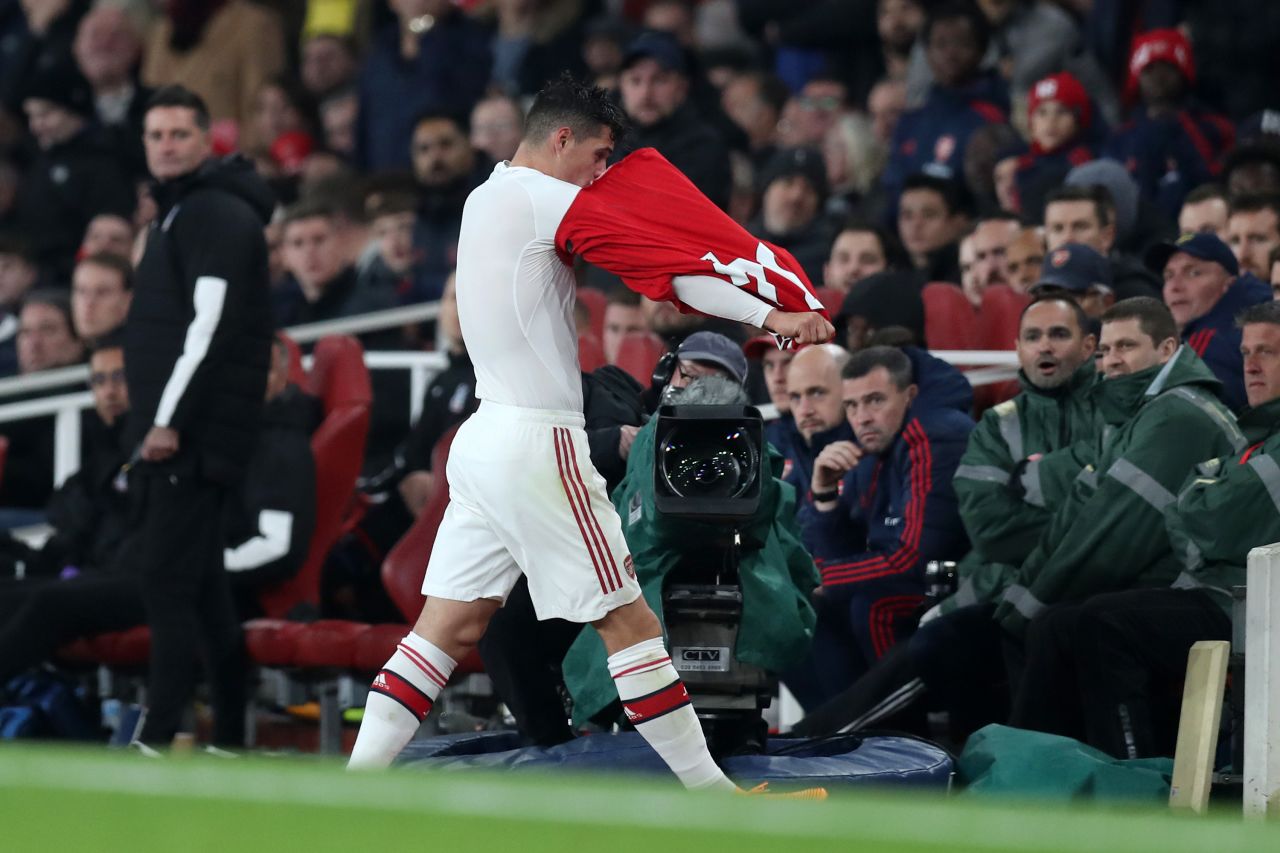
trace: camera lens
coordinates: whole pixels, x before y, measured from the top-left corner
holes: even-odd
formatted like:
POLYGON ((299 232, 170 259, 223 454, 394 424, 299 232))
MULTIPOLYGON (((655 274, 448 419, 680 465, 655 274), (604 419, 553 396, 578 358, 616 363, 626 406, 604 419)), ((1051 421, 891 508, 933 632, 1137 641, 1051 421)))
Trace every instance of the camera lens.
POLYGON ((658 451, 660 472, 666 486, 674 494, 681 497, 727 498, 739 497, 754 483, 759 467, 757 450, 741 428, 710 429, 705 425, 690 425, 676 428, 667 435, 658 451))

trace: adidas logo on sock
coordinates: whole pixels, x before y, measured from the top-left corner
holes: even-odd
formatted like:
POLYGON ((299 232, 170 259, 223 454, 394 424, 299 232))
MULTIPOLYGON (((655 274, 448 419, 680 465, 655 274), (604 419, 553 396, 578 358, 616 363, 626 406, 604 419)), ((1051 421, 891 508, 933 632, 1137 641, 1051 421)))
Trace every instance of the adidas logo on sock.
POLYGON ((385 676, 385 671, 379 671, 376 676, 371 686, 372 688, 376 689, 391 690, 385 676))

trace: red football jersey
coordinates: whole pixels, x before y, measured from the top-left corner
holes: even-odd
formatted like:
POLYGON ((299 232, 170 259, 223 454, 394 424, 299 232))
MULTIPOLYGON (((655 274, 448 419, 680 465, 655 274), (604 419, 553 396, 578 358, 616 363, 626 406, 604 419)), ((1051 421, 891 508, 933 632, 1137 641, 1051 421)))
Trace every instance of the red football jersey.
POLYGON ((628 287, 655 301, 670 301, 686 312, 692 311, 675 298, 671 282, 674 275, 716 275, 774 306, 789 312, 815 311, 830 319, 801 266, 790 253, 753 236, 712 203, 683 174, 653 148, 641 148, 622 159, 588 187, 579 192, 566 213, 556 233, 556 248, 566 256, 580 255, 589 262, 620 277, 628 287))

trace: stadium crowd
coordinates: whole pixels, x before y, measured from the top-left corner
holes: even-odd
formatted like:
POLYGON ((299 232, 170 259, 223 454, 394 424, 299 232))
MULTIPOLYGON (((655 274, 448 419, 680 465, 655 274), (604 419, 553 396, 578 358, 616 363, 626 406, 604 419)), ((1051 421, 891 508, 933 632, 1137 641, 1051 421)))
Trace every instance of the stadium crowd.
MULTIPOLYGON (((928 730, 923 710, 948 710, 955 739, 995 721, 1078 737, 1123 758, 1171 753, 1176 687, 1192 641, 1230 638, 1229 601, 1251 547, 1280 541, 1280 469, 1274 459, 1280 401, 1280 224, 1280 5, 1232 0, 809 0, 3 0, 0 12, 0 378, 88 362, 95 409, 85 414, 81 472, 54 491, 50 419, 0 424, 9 446, 0 492, 5 527, 46 520, 56 531, 42 550, 7 542, 0 584, 0 681, 48 658, 62 641, 147 621, 135 580, 138 519, 120 479, 137 461, 123 358, 139 325, 129 306, 151 235, 167 230, 174 190, 156 170, 148 116, 181 86, 203 99, 211 164, 251 175, 275 198, 263 230, 271 316, 276 328, 440 301, 440 319, 361 335, 365 348, 437 350, 448 356, 409 427, 403 387, 378 380, 363 485, 372 507, 328 555, 319 614, 372 621, 400 618, 379 582, 379 564, 441 487, 431 450, 478 405, 451 278, 464 200, 521 141, 524 110, 543 83, 565 72, 613 91, 633 126, 615 157, 653 146, 733 219, 798 259, 836 322, 834 343, 786 352, 748 328, 645 300, 604 271, 579 262, 579 340, 593 462, 612 487, 623 481, 634 440, 665 391, 717 373, 779 413, 767 430, 798 500, 795 524, 818 569, 812 646, 780 674, 808 712, 800 730, 820 734, 861 718, 928 730), (1014 349, 1018 381, 975 386, 929 349, 1014 349), (933 560, 957 562, 958 592, 926 601, 924 567, 933 560), (662 350, 676 354, 665 376, 648 378, 662 350)), ((248 481, 228 501, 223 536, 240 619, 254 614, 253 586, 297 572, 311 532, 312 461, 300 451, 318 420, 314 402, 286 380, 288 351, 274 354, 248 481)), ((577 630, 548 645, 521 643, 536 629, 517 590, 480 652, 526 734, 543 742, 569 737, 549 648, 567 649, 577 630)))

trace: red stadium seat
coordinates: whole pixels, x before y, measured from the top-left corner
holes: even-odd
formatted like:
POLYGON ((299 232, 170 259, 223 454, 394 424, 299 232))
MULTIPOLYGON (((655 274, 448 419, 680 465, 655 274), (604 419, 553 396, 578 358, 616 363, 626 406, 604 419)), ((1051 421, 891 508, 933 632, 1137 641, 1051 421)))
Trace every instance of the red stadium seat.
POLYGON ((1021 313, 1031 300, 1029 295, 1019 293, 1006 285, 997 285, 988 288, 983 294, 981 308, 978 314, 979 343, 981 349, 992 350, 1014 350, 1017 337, 1021 313))
POLYGON ((921 293, 925 312, 925 337, 928 348, 932 350, 965 350, 980 348, 976 313, 959 286, 943 282, 935 282, 925 286, 921 293))
POLYGON ((836 316, 842 306, 846 293, 830 287, 816 287, 815 294, 819 300, 827 310, 832 318, 836 316))
POLYGON ((277 336, 285 345, 289 352, 289 382, 302 387, 306 387, 307 381, 306 372, 303 365, 301 349, 296 342, 283 331, 278 331, 277 336))
MULTIPOLYGON (((1014 350, 1022 311, 1031 300, 1029 295, 1018 293, 1005 284, 989 287, 983 294, 982 307, 978 315, 978 323, 981 349, 989 350, 1014 350)), ((1021 391, 1019 381, 1012 380, 975 388, 975 406, 978 414, 993 406, 1016 396, 1021 391)))
POLYGON ((318 607, 320 571, 326 556, 343 529, 343 517, 354 495, 356 482, 363 462, 372 402, 371 384, 360 344, 352 337, 338 336, 323 339, 316 344, 312 369, 308 377, 308 390, 322 400, 325 418, 312 437, 312 449, 316 464, 317 505, 315 531, 303 566, 296 576, 262 591, 259 600, 267 617, 285 618, 298 608, 318 607))
POLYGON ((605 365, 607 361, 600 339, 591 334, 583 334, 578 336, 578 344, 580 368, 584 372, 591 372, 605 365))
MULTIPOLYGON (((453 429, 440 439, 433 451, 432 471, 440 472, 441 482, 409 530, 388 553, 381 570, 383 585, 393 602, 405 618, 407 625, 397 627, 400 634, 395 637, 396 643, 419 618, 425 598, 420 591, 438 530, 449 501, 446 472, 448 453, 457 431, 453 429)), ((362 651, 362 663, 377 662, 359 668, 373 670, 381 666, 394 650, 394 644, 384 646, 394 629, 383 626, 374 626, 379 634, 366 637, 368 644, 362 651), (386 651, 379 660, 378 651, 386 651)), ((458 675, 483 671, 483 666, 474 650, 454 671, 458 675)))
POLYGON ((577 287, 577 300, 584 305, 590 318, 590 332, 598 339, 603 339, 604 317, 607 305, 607 295, 594 287, 577 287))
POLYGON ((653 371, 662 355, 668 350, 664 341, 656 335, 648 332, 633 332, 625 335, 620 343, 615 364, 636 379, 645 387, 650 386, 653 371))

